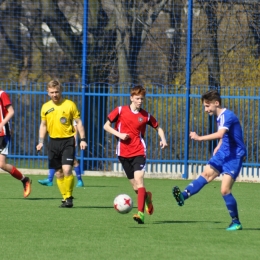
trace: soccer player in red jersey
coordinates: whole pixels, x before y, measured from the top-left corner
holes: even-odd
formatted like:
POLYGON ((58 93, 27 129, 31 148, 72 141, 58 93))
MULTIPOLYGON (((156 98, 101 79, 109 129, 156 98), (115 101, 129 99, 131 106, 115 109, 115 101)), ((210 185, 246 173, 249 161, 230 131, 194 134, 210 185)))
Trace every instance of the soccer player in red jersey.
POLYGON ((5 171, 9 173, 15 178, 21 181, 23 185, 24 190, 24 194, 23 194, 25 198, 28 197, 31 191, 31 180, 27 177, 26 177, 14 166, 10 164, 7 164, 6 159, 6 158, 8 154, 8 149, 11 137, 9 120, 13 117, 14 113, 14 110, 8 95, 7 94, 7 93, 2 90, 0 90, 0 168, 5 171))
POLYGON ((147 124, 157 130, 161 139, 160 144, 161 148, 167 147, 167 144, 163 129, 159 127, 159 125, 156 119, 146 111, 141 108, 145 97, 146 91, 142 86, 138 85, 131 89, 130 96, 131 104, 117 107, 108 115, 108 119, 104 126, 104 129, 118 138, 118 142, 116 152, 126 174, 126 175, 138 197, 138 213, 133 216, 133 219, 140 224, 144 224, 144 207, 149 215, 153 214, 152 193, 146 190, 144 183, 144 176, 146 164, 146 146, 144 140, 144 136, 147 124), (112 123, 115 123, 115 130, 112 126, 112 123))

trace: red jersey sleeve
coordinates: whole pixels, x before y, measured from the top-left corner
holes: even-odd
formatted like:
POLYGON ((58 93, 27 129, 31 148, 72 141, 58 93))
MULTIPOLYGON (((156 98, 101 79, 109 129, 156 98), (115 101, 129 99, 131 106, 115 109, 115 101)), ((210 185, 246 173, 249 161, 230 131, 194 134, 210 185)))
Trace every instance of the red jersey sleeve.
POLYGON ((6 107, 9 105, 11 105, 11 102, 9 97, 7 93, 3 91, 1 94, 1 98, 3 106, 6 107))
POLYGON ((121 109, 121 107, 117 107, 112 111, 111 111, 109 115, 107 117, 108 120, 112 123, 116 122, 119 116, 121 109))
POLYGON ((151 115, 149 115, 149 120, 147 124, 154 128, 157 128, 159 125, 156 119, 151 115))

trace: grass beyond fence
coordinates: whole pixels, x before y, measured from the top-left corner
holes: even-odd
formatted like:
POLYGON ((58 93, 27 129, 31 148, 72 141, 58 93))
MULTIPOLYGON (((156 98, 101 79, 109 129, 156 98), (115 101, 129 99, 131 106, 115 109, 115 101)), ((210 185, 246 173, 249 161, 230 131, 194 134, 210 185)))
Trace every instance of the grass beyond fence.
POLYGON ((22 184, 6 174, 0 174, 1 187, 0 191, 1 203, 0 219, 1 223, 0 242, 0 254, 2 260, 17 260, 32 259, 36 260, 103 259, 157 259, 259 259, 260 210, 259 203, 259 196, 260 184, 250 183, 235 183, 233 194, 237 199, 240 217, 244 228, 242 231, 232 232, 224 231, 230 221, 224 202, 220 194, 220 182, 213 182, 208 185, 198 194, 186 202, 184 207, 178 207, 170 192, 173 185, 178 185, 183 189, 189 181, 177 180, 145 179, 147 188, 153 192, 155 212, 152 216, 145 216, 145 225, 139 225, 132 220, 132 214, 136 212, 136 196, 132 190, 126 178, 100 177, 91 177, 83 176, 86 188, 75 188, 74 194, 75 198, 74 203, 75 207, 71 209, 57 208, 60 204, 60 197, 56 182, 53 187, 43 187, 36 182, 44 176, 31 176, 33 181, 32 192, 28 199, 24 199, 22 195, 22 184), (115 196, 120 193, 127 193, 135 200, 134 208, 129 214, 121 215, 113 209, 113 201, 115 196))

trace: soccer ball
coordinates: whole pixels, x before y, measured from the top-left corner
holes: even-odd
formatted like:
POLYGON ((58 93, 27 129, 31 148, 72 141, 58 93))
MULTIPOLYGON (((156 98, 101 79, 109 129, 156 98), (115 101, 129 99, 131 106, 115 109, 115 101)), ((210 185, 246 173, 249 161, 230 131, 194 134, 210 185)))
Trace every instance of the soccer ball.
POLYGON ((132 210, 133 206, 133 201, 131 197, 129 195, 125 194, 119 194, 114 200, 114 207, 116 211, 122 214, 124 214, 128 213, 132 210))

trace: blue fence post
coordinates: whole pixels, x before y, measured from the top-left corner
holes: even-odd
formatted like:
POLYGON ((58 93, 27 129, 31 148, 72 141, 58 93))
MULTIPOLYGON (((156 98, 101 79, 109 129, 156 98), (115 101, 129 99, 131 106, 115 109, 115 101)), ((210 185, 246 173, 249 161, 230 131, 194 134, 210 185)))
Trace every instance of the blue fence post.
MULTIPOLYGON (((87 35, 88 31, 88 0, 84 0, 83 28, 83 37, 82 64, 82 100, 81 117, 83 125, 84 125, 85 117, 85 96, 87 80, 87 74, 88 70, 87 61, 87 57, 88 39, 87 35)), ((80 157, 80 167, 82 174, 84 170, 84 152, 85 151, 81 150, 80 157)))
POLYGON ((188 177, 188 169, 189 149, 189 133, 190 105, 190 90, 191 70, 191 61, 192 41, 192 30, 193 4, 193 0, 189 0, 188 3, 188 14, 187 43, 186 72, 186 112, 185 133, 184 154, 184 173, 182 177, 187 179, 188 177))

